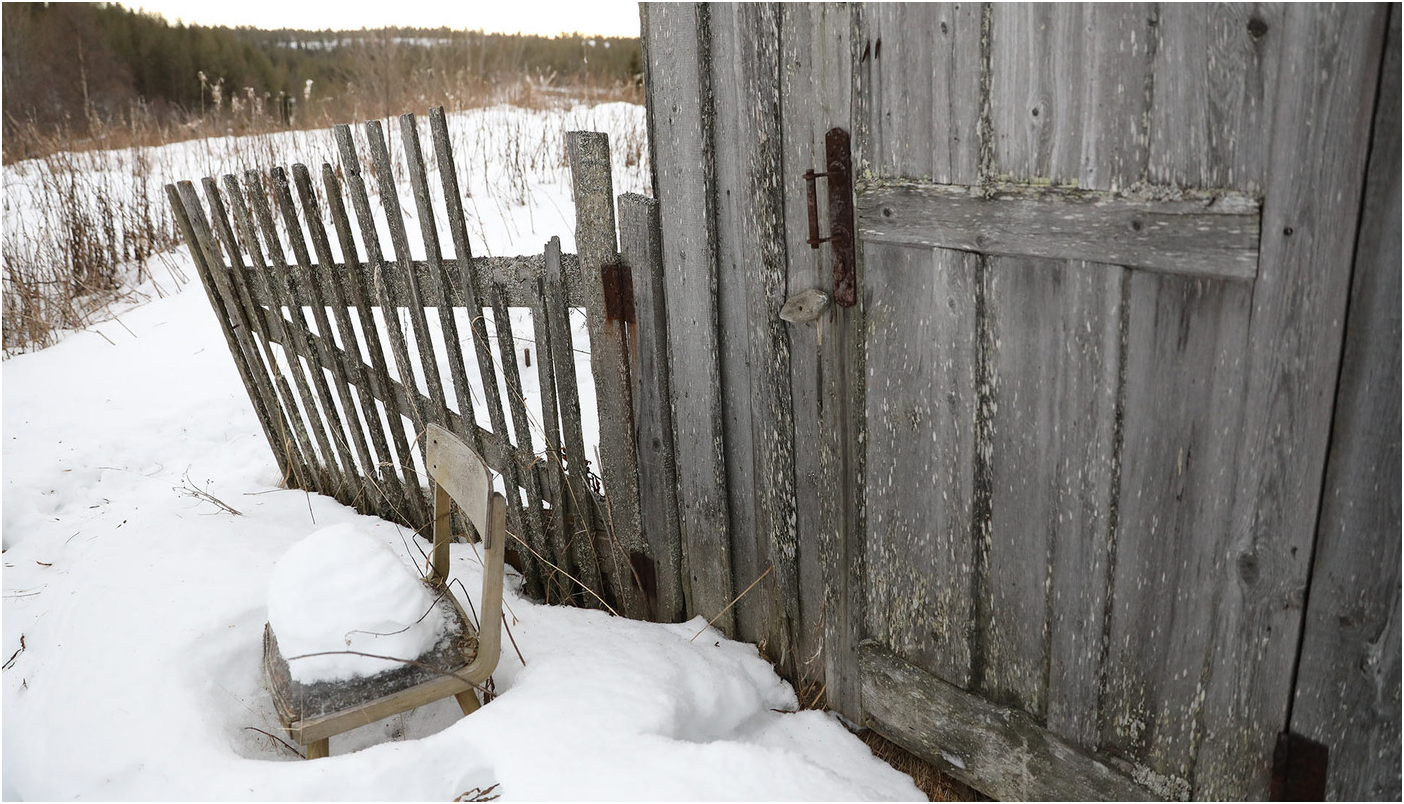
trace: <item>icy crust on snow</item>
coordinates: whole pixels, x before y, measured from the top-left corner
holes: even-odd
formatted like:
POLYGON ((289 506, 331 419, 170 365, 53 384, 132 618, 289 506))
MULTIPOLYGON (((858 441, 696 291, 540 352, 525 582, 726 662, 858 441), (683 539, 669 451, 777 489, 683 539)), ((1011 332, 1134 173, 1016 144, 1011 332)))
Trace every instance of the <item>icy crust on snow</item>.
POLYGON ((413 660, 435 647, 447 624, 429 588, 376 536, 353 522, 321 528, 292 546, 276 563, 271 575, 268 598, 268 618, 294 680, 304 684, 372 675, 403 666, 403 662, 366 655, 413 660))

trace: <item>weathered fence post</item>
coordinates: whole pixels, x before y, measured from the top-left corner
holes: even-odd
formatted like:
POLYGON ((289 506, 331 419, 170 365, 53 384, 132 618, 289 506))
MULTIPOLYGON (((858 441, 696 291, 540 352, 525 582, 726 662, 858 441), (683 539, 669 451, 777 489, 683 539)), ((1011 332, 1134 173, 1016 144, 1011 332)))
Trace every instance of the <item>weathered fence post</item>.
POLYGON ((681 549, 678 515, 677 482, 669 378, 666 310, 663 293, 663 266, 658 201, 640 195, 627 193, 618 199, 621 252, 633 282, 635 314, 632 342, 632 366, 634 430, 639 480, 640 518, 642 530, 653 559, 653 601, 655 618, 660 621, 678 621, 684 618, 687 607, 684 559, 681 549))
POLYGON ((632 419, 628 326, 632 317, 632 295, 627 288, 628 272, 618 264, 612 181, 608 136, 597 132, 568 132, 568 148, 573 178, 577 225, 576 241, 585 291, 595 310, 605 310, 604 321, 598 316, 590 316, 591 364, 595 382, 600 426, 600 459, 607 509, 604 513, 608 559, 601 563, 624 615, 639 619, 647 617, 647 604, 638 587, 642 579, 632 563, 634 555, 646 552, 639 522, 638 482, 632 419))

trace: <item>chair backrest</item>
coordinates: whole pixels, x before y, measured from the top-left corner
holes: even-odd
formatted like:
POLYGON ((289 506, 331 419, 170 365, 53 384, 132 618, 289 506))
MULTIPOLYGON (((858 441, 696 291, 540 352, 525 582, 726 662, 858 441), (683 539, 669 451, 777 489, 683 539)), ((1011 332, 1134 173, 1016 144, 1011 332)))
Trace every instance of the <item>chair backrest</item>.
POLYGON ((442 426, 431 423, 426 428, 428 471, 436 489, 433 533, 432 574, 440 581, 447 582, 449 553, 451 540, 451 501, 457 504, 482 537, 484 548, 484 572, 478 654, 466 674, 473 683, 478 683, 492 673, 500 651, 500 629, 497 624, 501 618, 506 531, 505 524, 505 498, 492 490, 492 473, 479 455, 456 435, 442 426))

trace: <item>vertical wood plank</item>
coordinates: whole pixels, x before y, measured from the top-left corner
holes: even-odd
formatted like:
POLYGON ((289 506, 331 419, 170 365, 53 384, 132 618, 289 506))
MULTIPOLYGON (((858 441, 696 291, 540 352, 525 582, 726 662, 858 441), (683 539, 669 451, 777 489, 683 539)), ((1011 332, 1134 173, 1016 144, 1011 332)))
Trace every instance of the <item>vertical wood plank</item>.
POLYGON ((667 313, 663 295, 663 269, 657 201, 637 194, 624 194, 618 200, 621 255, 632 273, 636 316, 635 352, 631 374, 634 384, 635 442, 637 446, 640 487, 640 518, 654 568, 652 601, 654 620, 674 623, 684 618, 681 545, 678 526, 677 475, 672 439, 673 425, 669 392, 669 367, 667 363, 667 313))
POLYGON ((790 349, 788 326, 777 315, 785 300, 782 164, 779 95, 778 12, 773 4, 715 5, 712 11, 713 86, 716 94, 715 130, 717 187, 729 189, 716 195, 720 334, 727 465, 732 520, 733 570, 737 579, 753 579, 773 567, 773 577, 736 603, 743 638, 759 642, 786 675, 794 671, 798 606, 793 439, 794 428, 789 375, 790 349))
POLYGON ((712 237, 715 227, 710 34, 710 10, 703 4, 649 4, 643 16, 644 35, 649 44, 646 78, 655 197, 659 200, 665 259, 665 295, 667 299, 670 365, 679 369, 672 377, 677 465, 690 467, 679 479, 680 524, 691 592, 689 614, 717 618, 715 625, 729 635, 736 634, 733 612, 724 610, 738 590, 733 584, 718 346, 715 255, 712 237), (673 155, 660 161, 658 153, 673 155))
POLYGON ((548 300, 546 320, 553 348, 550 354, 554 367, 563 432, 563 445, 569 470, 565 478, 567 496, 563 514, 570 526, 570 543, 580 582, 589 590, 582 601, 589 607, 598 607, 607 591, 603 585, 600 562, 595 544, 595 513, 590 491, 585 484, 587 462, 582 427, 582 417, 573 347, 571 323, 562 273, 560 243, 554 236, 548 243, 545 252, 546 270, 545 283, 548 300))
MULTIPOLYGON (((798 684, 822 680, 830 706, 857 720, 856 636, 848 627, 850 590, 843 561, 842 497, 846 492, 839 484, 838 459, 843 422, 838 419, 840 384, 835 353, 839 346, 830 311, 813 323, 791 325, 790 379, 793 409, 798 592, 800 598, 796 648, 801 658, 798 684)), ((825 164, 825 132, 836 126, 850 128, 852 9, 826 4, 781 4, 780 9, 780 94, 783 153, 782 179, 787 260, 787 293, 792 295, 812 288, 831 292, 831 255, 807 245, 808 212, 801 178, 805 171, 825 164)))
POLYGON ((546 445, 545 468, 546 488, 551 499, 555 501, 546 529, 551 558, 557 568, 548 568, 545 592, 547 602, 575 600, 577 595, 576 584, 563 573, 581 577, 569 545, 567 493, 562 468, 564 448, 561 432, 554 355, 563 347, 569 355, 572 346, 568 338, 563 345, 557 343, 550 328, 548 311, 553 303, 566 308, 565 301, 547 297, 545 276, 536 282, 537 304, 533 311, 533 325, 538 357, 536 363, 542 410, 544 440, 546 445))
POLYGON ((1393 7, 1383 63, 1346 326, 1345 345, 1314 556, 1290 730, 1328 746, 1330 753, 1326 791, 1328 801, 1397 800, 1401 797, 1400 752, 1400 464, 1401 212, 1400 169, 1400 13, 1393 7))
MULTIPOLYGON (((381 308, 400 380, 406 391, 408 410, 400 410, 393 397, 384 398, 390 425, 397 433, 397 445, 403 436, 404 418, 410 419, 416 436, 424 430, 425 417, 399 314, 399 300, 393 298, 390 286, 384 281, 385 261, 353 137, 349 125, 337 125, 334 132, 342 162, 341 166, 356 214, 378 301, 381 308)), ((404 479, 416 522, 425 523, 430 522, 431 510, 425 492, 418 482, 411 451, 400 451, 404 479)), ((420 446, 421 459, 425 457, 425 446, 421 439, 420 446)), ((373 326, 368 332, 379 330, 373 326)))
POLYGON ((632 419, 631 381, 628 374, 630 342, 625 321, 607 321, 603 273, 606 266, 617 264, 614 200, 608 136, 597 132, 567 132, 567 144, 571 167, 576 215, 576 242, 586 289, 587 320, 590 331, 592 372, 595 382, 599 420, 601 473, 606 491, 604 521, 608 538, 602 565, 621 614, 638 619, 647 618, 647 608, 631 563, 631 553, 646 551, 639 524, 638 482, 632 419))
POLYGON ((290 453, 293 447, 287 425, 268 377, 266 368, 259 359, 253 331, 244 310, 238 305, 236 296, 225 293, 214 272, 224 273, 223 261, 213 259, 205 244, 213 241, 198 205, 188 211, 177 186, 168 184, 165 188, 169 205, 185 240, 210 303, 221 325, 221 330, 269 445, 285 484, 294 479, 294 463, 290 453), (197 219, 202 233, 197 235, 197 219))
MULTIPOLYGON (((322 180, 327 196, 329 209, 340 247, 345 267, 339 278, 346 297, 355 308, 370 358, 369 386, 371 397, 365 397, 367 414, 378 429, 381 425, 381 416, 376 404, 377 399, 384 405, 390 439, 395 451, 382 453, 389 463, 387 480, 398 481, 399 491, 391 491, 391 498, 398 507, 401 521, 412 522, 421 510, 422 498, 418 493, 409 444, 406 439, 400 411, 395 401, 394 388, 378 327, 372 312, 372 298, 367 285, 367 274, 372 267, 361 263, 350 222, 342 197, 341 185, 330 165, 323 163, 322 180)), ((382 308, 388 320, 393 308, 382 308)))
POLYGON ((1325 7, 1292 5, 1282 26, 1283 67, 1279 75, 1262 229, 1261 267, 1253 295, 1245 407, 1250 412, 1241 435, 1235 499, 1257 503, 1236 505, 1229 544, 1226 592, 1215 621, 1213 675, 1206 689, 1204 740, 1199 747, 1197 794, 1208 797, 1263 796, 1269 788, 1263 757, 1270 756, 1276 733, 1285 725, 1290 692, 1288 685, 1300 627, 1310 551, 1318 513, 1349 286, 1349 259, 1357 227, 1368 141, 1388 10, 1382 6, 1325 7))
POLYGON ((864 555, 866 633, 900 657, 957 686, 968 689, 971 678, 971 657, 967 631, 972 615, 971 583, 975 548, 971 526, 975 449, 977 326, 973 300, 979 280, 979 257, 959 252, 865 244, 865 265, 883 267, 864 282, 864 297, 867 302, 866 368, 868 381, 865 485, 867 532, 864 555))
MULTIPOLYGON (((516 534, 528 548, 522 555, 525 589, 535 597, 543 594, 543 580, 548 568, 535 556, 547 554, 541 504, 541 493, 536 472, 528 472, 523 476, 516 471, 515 461, 508 461, 508 469, 513 481, 508 488, 511 507, 519 509, 520 527, 516 534), (520 489, 526 490, 527 502, 523 508, 520 489)), ((518 447, 530 452, 532 447, 530 424, 528 420, 509 311, 500 286, 494 286, 489 292, 506 390, 508 409, 511 414, 515 439, 518 447)), ((505 430, 502 435, 507 446, 512 443, 505 430)))

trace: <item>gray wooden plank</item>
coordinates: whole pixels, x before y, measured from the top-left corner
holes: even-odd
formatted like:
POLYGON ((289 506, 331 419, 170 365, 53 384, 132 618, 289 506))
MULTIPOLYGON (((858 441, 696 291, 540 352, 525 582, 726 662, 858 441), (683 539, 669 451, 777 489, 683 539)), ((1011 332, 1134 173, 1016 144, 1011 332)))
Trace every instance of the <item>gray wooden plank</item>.
POLYGON ((576 242, 583 274, 595 280, 586 283, 587 298, 586 311, 591 344, 591 367, 595 383, 600 432, 599 461, 605 489, 603 520, 608 540, 601 564, 620 612, 632 618, 646 618, 647 609, 630 556, 646 551, 639 523, 638 477, 632 420, 632 384, 628 374, 630 345, 626 321, 611 321, 606 313, 604 271, 618 262, 613 188, 608 135, 597 132, 567 132, 567 152, 570 159, 576 218, 576 242))
POLYGON ((773 567, 773 575, 736 604, 741 636, 762 644, 764 652, 787 674, 794 672, 798 605, 793 440, 788 327, 777 315, 785 300, 783 199, 777 179, 782 168, 779 95, 778 16, 772 4, 715 5, 710 16, 715 117, 720 350, 728 482, 731 505, 733 577, 747 584, 773 567))
POLYGON ((1291 715, 1291 730, 1329 747, 1327 801, 1401 799, 1400 750, 1401 677, 1400 612, 1401 319, 1400 66, 1400 13, 1393 7, 1381 76, 1346 326, 1345 341, 1320 518, 1317 529, 1305 625, 1291 715))
POLYGON ((1042 728, 1025 712, 989 704, 875 646, 861 649, 864 705, 868 720, 885 731, 898 735, 930 763, 998 800, 1139 801, 1160 799, 1155 792, 1136 783, 1117 767, 1042 728))
POLYGON ((533 326, 537 356, 536 365, 541 398, 543 437, 547 451, 542 462, 545 476, 544 495, 554 501, 546 525, 551 561, 556 566, 548 568, 544 592, 546 602, 574 600, 578 593, 578 584, 566 575, 580 577, 569 544, 565 483, 563 472, 564 446, 561 430, 554 356, 559 349, 570 349, 572 345, 568 340, 563 344, 557 344, 549 324, 551 303, 566 307, 564 300, 554 300, 546 294, 545 278, 538 281, 538 302, 533 311, 533 326))
POLYGON ((1204 740, 1199 746, 1196 794, 1213 798, 1263 795, 1268 789, 1263 764, 1286 717, 1290 693, 1288 686, 1302 620, 1302 601, 1322 486, 1331 406, 1341 354, 1342 327, 1349 290, 1349 261, 1341 258, 1354 246, 1371 119, 1387 17, 1387 6, 1322 7, 1293 5, 1282 26, 1283 69, 1280 73, 1263 215, 1262 270, 1253 293, 1244 407, 1249 411, 1240 439, 1236 500, 1224 595, 1217 613, 1212 676, 1205 692, 1204 740), (1347 203, 1321 203, 1321 199, 1352 199, 1347 203))
MULTIPOLYGON (((524 587, 532 596, 544 596, 543 579, 548 569, 537 556, 546 556, 545 529, 541 506, 541 490, 535 473, 514 477, 508 489, 510 498, 509 507, 520 508, 520 528, 515 534, 528 549, 521 552, 524 587), (523 507, 519 489, 525 489, 527 500, 523 507)), ((494 287, 489 292, 506 395, 507 408, 511 415, 513 433, 501 432, 504 439, 514 437, 519 448, 532 452, 532 442, 518 360, 518 353, 512 331, 509 311, 499 291, 494 287)))
POLYGON ((218 319, 229 350, 285 483, 294 477, 294 461, 289 453, 294 447, 287 425, 265 367, 259 358, 253 332, 246 315, 233 295, 226 296, 216 278, 216 272, 223 273, 223 264, 212 265, 212 259, 204 244, 212 240, 204 214, 197 204, 188 210, 176 185, 168 184, 165 188, 168 202, 192 257, 211 306, 218 319))
POLYGON ((680 523, 690 591, 689 614, 719 615, 715 625, 729 635, 736 633, 733 612, 724 610, 738 590, 733 583, 718 349, 715 257, 711 237, 715 222, 712 176, 715 170, 712 135, 710 23, 708 7, 688 4, 648 4, 643 17, 644 35, 650 46, 645 66, 655 197, 659 200, 665 259, 665 295, 668 301, 669 362, 677 371, 672 375, 677 463, 690 469, 679 477, 680 523))
POLYGON ((1156 8, 1142 4, 1000 4, 992 7, 990 39, 989 112, 992 163, 987 167, 990 175, 1109 190, 1128 187, 1144 176, 1147 146, 1143 118, 1129 110, 1146 108, 1151 87, 1147 85, 1156 8))
POLYGON ((657 202, 639 194, 624 194, 617 199, 621 255, 632 274, 636 315, 633 360, 635 442, 638 450, 641 525, 649 547, 652 582, 646 582, 654 620, 667 622, 684 620, 682 553, 678 523, 677 474, 672 437, 673 429, 667 356, 667 315, 663 291, 663 264, 657 202))
POLYGON ((1155 100, 1146 119, 1149 180, 1155 183, 1194 187, 1231 187, 1260 196, 1269 169, 1268 150, 1261 134, 1272 125, 1286 4, 1276 3, 1232 4, 1172 4, 1159 5, 1150 78, 1155 100))
MULTIPOLYGON (((838 466, 843 422, 838 420, 840 385, 835 354, 841 344, 835 333, 831 312, 825 311, 816 322, 790 325, 790 381, 794 416, 795 512, 798 558, 799 623, 796 633, 799 662, 797 687, 816 680, 822 682, 830 706, 857 719, 856 637, 848 627, 849 593, 846 570, 841 564, 843 531, 838 466)), ((807 169, 819 169, 825 161, 824 135, 833 126, 849 127, 851 76, 850 33, 852 8, 823 4, 782 4, 780 10, 781 112, 783 131, 783 177, 787 258, 786 290, 791 296, 807 290, 831 291, 831 259, 827 250, 814 250, 807 243, 808 212, 800 178, 807 169)))
POLYGON ((983 694, 996 703, 1018 707, 1046 721, 1051 730, 1086 748, 1095 747, 1097 657, 1100 647, 1119 356, 1122 269, 1114 266, 1000 258, 989 260, 984 287, 989 391, 993 404, 989 434, 990 524, 988 554, 990 622, 985 623, 983 694))
POLYGON ((370 368, 364 372, 368 376, 370 397, 366 399, 366 414, 380 428, 382 419, 376 400, 385 405, 386 413, 384 428, 388 433, 395 452, 385 452, 381 470, 389 470, 386 474, 387 484, 399 486, 398 490, 387 489, 387 500, 399 509, 397 519, 408 522, 421 515, 427 514, 426 501, 418 494, 410 448, 392 396, 392 382, 378 327, 372 314, 371 299, 367 275, 373 267, 361 263, 350 222, 342 196, 342 185, 329 164, 322 165, 322 178, 329 210, 345 262, 330 269, 339 280, 348 303, 356 310, 370 360, 370 368))
POLYGON ((972 524, 976 399, 977 319, 971 300, 977 293, 979 257, 962 253, 865 244, 864 259, 870 273, 862 285, 867 303, 867 424, 865 483, 867 533, 864 549, 866 634, 899 656, 962 688, 971 679, 971 654, 967 635, 971 625, 975 551, 972 524))
POLYGON ((876 3, 862 9, 871 33, 862 44, 871 70, 869 129, 871 147, 864 159, 877 176, 918 178, 936 182, 973 183, 980 158, 980 96, 982 28, 981 6, 969 3, 894 4, 876 3))
POLYGON ((1251 279, 1257 274, 1259 218, 1256 200, 1234 192, 1180 193, 1157 190, 1135 195, 1015 184, 977 187, 908 183, 892 185, 871 185, 858 191, 858 231, 869 241, 941 247, 999 255, 1088 260, 1194 276, 1251 279))
POLYGON ((600 562, 595 543, 596 523, 592 494, 586 483, 589 463, 585 455, 581 409, 573 346, 569 307, 561 303, 564 295, 560 241, 554 237, 547 244, 545 254, 545 286, 548 303, 545 317, 554 349, 549 353, 554 365, 567 467, 565 491, 569 500, 564 507, 569 526, 569 543, 578 572, 576 577, 588 591, 582 602, 591 607, 602 605, 607 591, 603 585, 600 562))

